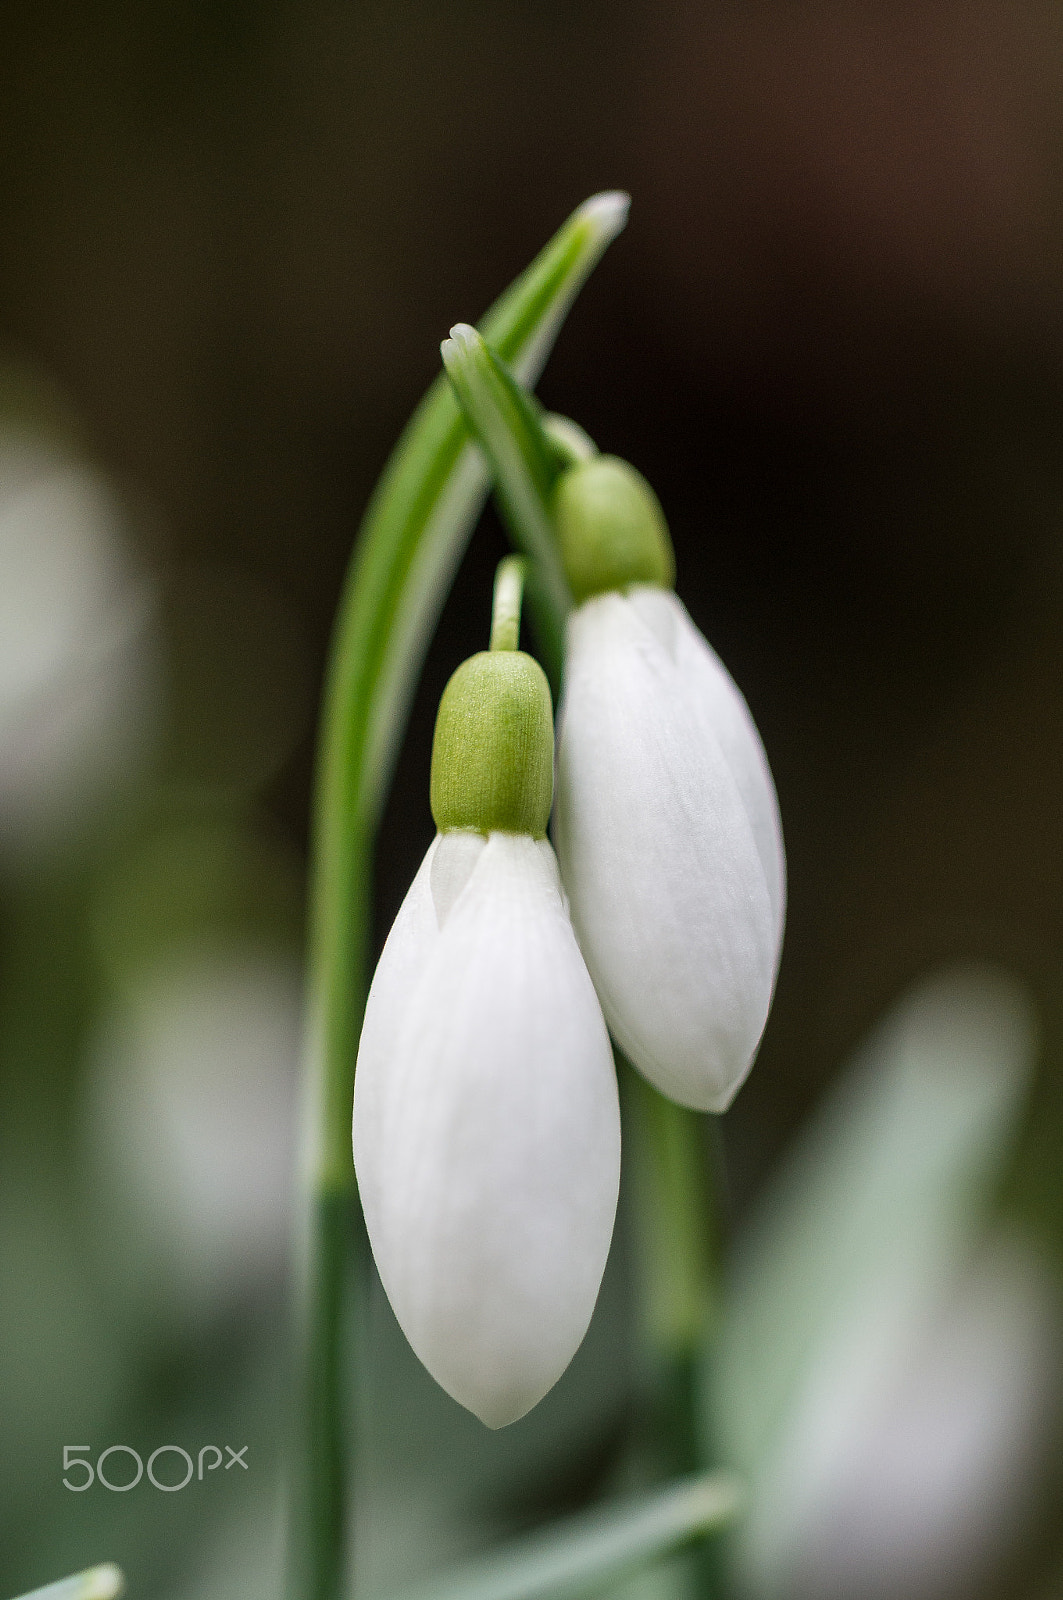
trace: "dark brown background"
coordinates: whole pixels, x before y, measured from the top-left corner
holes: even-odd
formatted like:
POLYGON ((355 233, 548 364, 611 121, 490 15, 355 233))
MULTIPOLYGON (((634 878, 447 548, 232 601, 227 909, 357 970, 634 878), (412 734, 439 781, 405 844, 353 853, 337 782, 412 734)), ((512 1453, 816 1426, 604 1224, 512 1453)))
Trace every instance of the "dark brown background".
MULTIPOLYGON (((905 982, 943 955, 995 956, 1033 979, 1048 1008, 1048 1062, 1034 1136, 1049 1210, 1058 1206, 1057 989, 1063 918, 1063 14, 1048 0, 841 0, 670 4, 393 0, 43 4, 5 8, 0 37, 0 343, 51 373, 77 407, 101 463, 143 499, 156 563, 174 586, 191 564, 221 561, 251 574, 289 609, 312 686, 320 676, 340 581, 367 494, 401 425, 438 367, 438 343, 455 320, 474 320, 582 197, 605 187, 632 191, 631 222, 582 295, 540 385, 541 396, 651 478, 672 521, 682 596, 748 696, 776 773, 790 864, 790 911, 782 974, 760 1061, 727 1123, 735 1204, 741 1205, 846 1051, 905 982)), ((449 670, 485 639, 490 579, 502 540, 490 514, 478 533, 432 651, 384 829, 377 888, 382 938, 430 835, 426 771, 433 710, 449 670)), ((263 797, 274 822, 305 851, 313 733, 310 688, 297 745, 263 797)), ((253 681, 263 662, 229 661, 253 681)))

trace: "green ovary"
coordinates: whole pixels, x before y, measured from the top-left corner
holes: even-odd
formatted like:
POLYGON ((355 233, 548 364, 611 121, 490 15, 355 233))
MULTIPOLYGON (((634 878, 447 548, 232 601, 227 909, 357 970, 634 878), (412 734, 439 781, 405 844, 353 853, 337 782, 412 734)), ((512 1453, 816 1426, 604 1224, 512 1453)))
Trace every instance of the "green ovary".
POLYGON ((598 593, 623 589, 634 583, 648 583, 672 588, 675 574, 674 557, 666 519, 652 488, 634 468, 615 456, 598 456, 574 466, 560 476, 554 492, 553 508, 563 564, 577 604, 598 593))
POLYGON ((458 667, 445 688, 438 711, 433 742, 430 792, 431 812, 439 830, 471 829, 485 834, 500 831, 545 837, 553 795, 553 721, 550 691, 545 675, 535 659, 520 651, 500 650, 478 653, 458 667))

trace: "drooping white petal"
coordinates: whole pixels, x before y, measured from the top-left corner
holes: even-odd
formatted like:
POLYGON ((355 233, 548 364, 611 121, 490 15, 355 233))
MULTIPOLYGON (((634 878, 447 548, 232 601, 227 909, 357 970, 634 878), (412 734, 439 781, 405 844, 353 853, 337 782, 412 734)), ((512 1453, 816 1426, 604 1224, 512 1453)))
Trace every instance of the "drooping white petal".
POLYGON ((378 1186, 382 1170, 374 1152, 374 1143, 381 1116, 381 1097, 386 1094, 389 1068, 395 1054, 396 1041, 412 995, 440 933, 431 890, 432 865, 442 840, 436 835, 404 899, 380 957, 368 995, 359 1046, 355 1088, 354 1151, 361 1203, 372 1239, 371 1217, 376 1214, 379 1204, 378 1186))
POLYGON ((438 838, 431 862, 430 879, 432 896, 438 928, 442 928, 453 907, 467 884, 486 844, 486 836, 472 831, 453 830, 438 838))
POLYGON ((633 587, 629 596, 632 607, 665 643, 676 664, 691 707, 718 741, 728 763, 746 809, 764 872, 776 926, 776 962, 781 947, 786 901, 786 876, 781 821, 774 783, 760 736, 742 693, 675 593, 649 585, 633 587))
POLYGON ((357 1070, 354 1124, 355 1162, 377 1266, 397 1318, 421 1361, 446 1390, 493 1427, 516 1420, 542 1397, 567 1367, 589 1324, 609 1248, 619 1183, 619 1113, 611 1053, 601 1011, 564 908, 553 854, 548 842, 492 833, 440 924, 432 896, 436 878, 432 855, 469 850, 448 834, 436 842, 407 898, 371 989, 357 1070))
MULTIPOLYGON (((671 1098, 701 1110, 725 1110, 748 1070, 766 1020, 774 979, 782 909, 780 880, 775 905, 751 813, 767 814, 764 799, 733 704, 726 725, 727 752, 712 723, 705 662, 693 673, 683 634, 690 621, 669 609, 676 637, 669 638, 669 614, 658 611, 652 627, 632 600, 613 592, 585 602, 569 619, 554 831, 575 926, 609 1024, 635 1065, 671 1098), (745 744, 740 784, 728 756, 745 744)), ((724 692, 717 681, 711 692, 717 702, 724 692)))

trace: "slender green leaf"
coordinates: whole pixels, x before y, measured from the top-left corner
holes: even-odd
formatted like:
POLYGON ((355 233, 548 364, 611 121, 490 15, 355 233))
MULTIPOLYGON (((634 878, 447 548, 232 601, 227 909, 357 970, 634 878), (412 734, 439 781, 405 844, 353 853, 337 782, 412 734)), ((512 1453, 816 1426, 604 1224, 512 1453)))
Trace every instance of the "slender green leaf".
POLYGON ((652 1495, 591 1511, 517 1542, 492 1555, 405 1592, 398 1600, 537 1600, 541 1597, 567 1597, 585 1593, 636 1567, 650 1562, 693 1540, 729 1527, 741 1513, 744 1497, 740 1481, 727 1473, 715 1473, 682 1480, 652 1495))
POLYGON ((442 346, 444 366, 469 425, 491 467, 497 503, 514 542, 532 561, 530 598, 541 597, 538 619, 552 677, 557 675, 562 651, 564 621, 572 605, 572 597, 560 558, 550 507, 551 492, 561 466, 557 445, 545 430, 542 410, 475 329, 459 323, 442 346))
POLYGON ((125 1590, 124 1576, 116 1565, 108 1563, 86 1570, 34 1590, 20 1597, 19 1600, 118 1600, 125 1590))
MULTIPOLYGON (((449 383, 441 373, 417 409, 386 466, 363 521, 338 616, 325 693, 317 788, 312 887, 310 1027, 312 1057, 332 1063, 323 1092, 339 1096, 343 1112, 320 1107, 315 1121, 330 1132, 307 1157, 320 1180, 345 1185, 352 1182, 349 1129, 350 1082, 363 1002, 370 841, 380 814, 424 652, 487 489, 487 468, 469 438, 449 383)), ((533 383, 579 288, 627 219, 627 196, 605 193, 583 204, 483 320, 483 332, 523 383, 533 383)))
MULTIPOLYGON (((288 1584, 292 1600, 338 1600, 347 1568, 348 1452, 344 1398, 350 1339, 349 1284, 360 1240, 351 1145, 354 1064, 366 993, 370 915, 372 845, 424 653, 487 489, 487 466, 471 441, 449 384, 442 373, 424 397, 387 464, 363 520, 341 601, 325 688, 314 805, 302 1166, 307 1192, 297 1284, 297 1420, 290 1477, 288 1584)), ((583 204, 484 318, 483 329, 525 383, 533 382, 583 281, 626 221, 627 197, 605 193, 583 204)))

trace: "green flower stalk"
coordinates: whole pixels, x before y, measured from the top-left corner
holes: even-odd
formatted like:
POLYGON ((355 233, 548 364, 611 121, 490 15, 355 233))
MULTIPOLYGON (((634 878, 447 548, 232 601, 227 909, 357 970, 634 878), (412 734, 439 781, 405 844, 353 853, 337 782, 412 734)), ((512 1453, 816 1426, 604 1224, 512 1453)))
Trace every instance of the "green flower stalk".
MULTIPOLYGON (((343 1591, 348 1563, 348 1373, 352 1358, 351 1261, 359 1226, 350 1136, 354 1065, 367 977, 372 844, 424 652, 487 488, 487 474, 444 377, 426 395, 385 469, 362 525, 339 611, 325 693, 313 822, 303 1178, 306 1197, 297 1302, 297 1427, 292 1461, 289 1518, 289 1593, 292 1600, 332 1600, 343 1591)), ((533 382, 579 287, 626 220, 627 198, 616 194, 597 196, 579 209, 483 321, 484 330, 526 382, 533 382)))

